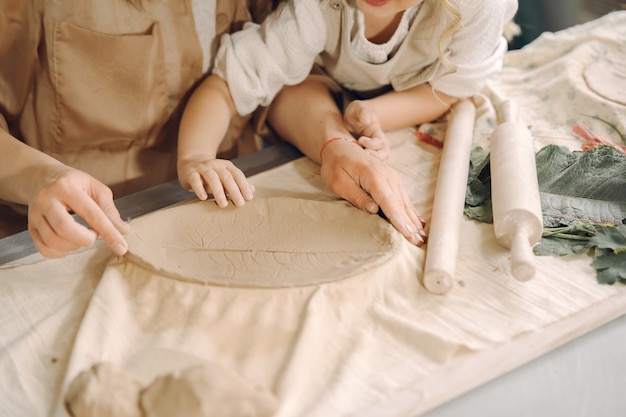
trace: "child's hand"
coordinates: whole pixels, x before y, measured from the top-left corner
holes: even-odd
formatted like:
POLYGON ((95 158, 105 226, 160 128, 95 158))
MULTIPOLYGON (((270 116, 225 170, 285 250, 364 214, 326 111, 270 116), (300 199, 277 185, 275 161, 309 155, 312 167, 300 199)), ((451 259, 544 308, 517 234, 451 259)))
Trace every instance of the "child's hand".
POLYGON ((388 144, 377 117, 371 108, 363 101, 356 100, 349 103, 344 112, 344 122, 349 131, 350 131, 358 136, 358 143, 367 151, 380 160, 384 161, 388 159, 390 155, 388 144))
POLYGON ((249 183, 242 171, 235 166, 231 161, 219 159, 213 159, 196 158, 180 161, 178 165, 178 172, 179 180, 183 188, 193 191, 200 200, 206 200, 209 193, 213 195, 216 203, 219 207, 227 207, 229 198, 236 206, 243 206, 245 202, 252 199, 255 190, 253 185, 249 183))

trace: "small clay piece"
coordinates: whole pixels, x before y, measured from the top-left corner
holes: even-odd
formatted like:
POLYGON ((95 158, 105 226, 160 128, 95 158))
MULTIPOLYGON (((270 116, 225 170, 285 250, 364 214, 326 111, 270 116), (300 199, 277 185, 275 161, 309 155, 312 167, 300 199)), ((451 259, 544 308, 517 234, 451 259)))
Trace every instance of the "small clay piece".
POLYGON ((89 369, 82 372, 76 376, 69 386, 65 398, 65 408, 72 417, 143 417, 139 404, 139 396, 142 387, 139 381, 122 369, 111 363, 96 363, 89 369))
POLYGON ((278 406, 278 402, 275 396, 268 391, 258 388, 242 377, 231 370, 215 364, 208 364, 195 366, 157 378, 141 394, 140 403, 146 417, 169 417, 174 416, 197 417, 269 417, 274 414, 278 406))

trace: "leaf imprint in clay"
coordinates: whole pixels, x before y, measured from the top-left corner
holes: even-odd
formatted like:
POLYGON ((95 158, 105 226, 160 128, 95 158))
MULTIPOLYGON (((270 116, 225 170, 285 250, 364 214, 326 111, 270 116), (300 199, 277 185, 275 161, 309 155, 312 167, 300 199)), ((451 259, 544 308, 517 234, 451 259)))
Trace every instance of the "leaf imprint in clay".
POLYGON ((128 259, 172 278, 214 285, 269 288, 310 285, 347 278, 382 264, 395 254, 402 238, 390 224, 376 215, 368 214, 343 201, 330 202, 290 198, 257 198, 240 207, 219 208, 215 204, 196 200, 152 213, 134 220, 127 238, 129 246, 128 259))

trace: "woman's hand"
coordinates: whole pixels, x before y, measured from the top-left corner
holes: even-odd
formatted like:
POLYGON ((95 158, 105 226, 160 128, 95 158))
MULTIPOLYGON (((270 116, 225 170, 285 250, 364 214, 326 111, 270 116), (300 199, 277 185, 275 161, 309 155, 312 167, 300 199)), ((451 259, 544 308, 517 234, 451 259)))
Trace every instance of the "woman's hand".
POLYGON ((219 207, 227 207, 229 198, 236 206, 243 206, 245 202, 252 199, 255 191, 254 186, 249 183, 243 172, 230 161, 221 159, 212 158, 200 155, 192 158, 179 161, 178 168, 178 172, 179 180, 183 188, 193 191, 200 200, 206 200, 210 192, 219 207))
POLYGON ((47 173, 43 185, 34 192, 28 204, 28 227, 35 246, 44 257, 59 258, 66 256, 69 252, 92 245, 99 234, 103 238, 116 254, 121 256, 127 252, 127 243, 122 235, 128 232, 130 226, 121 220, 119 212, 114 204, 112 191, 103 184, 84 172, 63 166, 56 169, 51 173, 47 173), (84 227, 72 217, 71 212, 77 213, 91 228, 84 227))
POLYGON ((413 244, 420 246, 426 241, 426 234, 424 230, 425 222, 412 204, 404 189, 402 182, 396 171, 370 153, 348 142, 337 142, 325 150, 320 172, 322 179, 331 192, 347 200, 358 208, 373 214, 377 213, 380 209, 398 231, 413 244))
POLYGON ((390 152, 387 140, 381 127, 378 119, 372 108, 368 106, 366 101, 355 100, 349 103, 344 112, 343 119, 347 129, 357 137, 357 141, 363 148, 381 161, 385 161, 390 157, 390 152))

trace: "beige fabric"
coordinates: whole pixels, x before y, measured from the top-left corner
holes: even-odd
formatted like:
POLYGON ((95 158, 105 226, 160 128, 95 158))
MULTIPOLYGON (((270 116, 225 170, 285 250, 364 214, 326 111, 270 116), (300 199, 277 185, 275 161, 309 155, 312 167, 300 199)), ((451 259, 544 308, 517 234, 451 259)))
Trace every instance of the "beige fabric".
MULTIPOLYGON (((598 285, 588 256, 567 258, 537 257, 537 277, 523 284, 511 277, 509 252, 497 244, 492 226, 463 219, 457 269, 458 277, 452 290, 443 297, 428 293, 420 283, 426 248, 416 248, 401 240, 401 248, 386 262, 345 280, 275 290, 203 286, 162 276, 125 259, 113 260, 105 273, 76 340, 67 378, 103 358, 117 362, 146 381, 181 366, 212 361, 228 364, 256 384, 273 391, 281 403, 277 416, 361 415, 364 411, 385 410, 386 415, 405 416, 427 409, 452 393, 462 391, 490 374, 518 365, 534 356, 528 346, 544 351, 623 313, 626 307, 626 287, 598 285), (413 399, 398 403, 394 398, 410 393, 413 399), (455 375, 450 380, 440 375, 455 375)), ((391 163, 400 173, 413 202, 429 220, 440 150, 417 142, 411 129, 388 134, 392 151, 391 163)), ((333 202, 315 173, 319 168, 305 158, 251 178, 259 199, 282 197, 333 202)), ((476 97, 477 119, 474 137, 486 145, 494 124, 494 109, 502 98, 515 98, 526 110, 526 82, 518 64, 491 82, 484 95, 476 97)), ((592 51, 606 47, 602 40, 603 26, 590 27, 597 35, 590 45, 578 46, 574 30, 570 46, 562 51, 562 62, 549 62, 543 71, 529 70, 540 80, 562 65, 572 69, 572 61, 591 62, 592 51)), ((531 129, 559 129, 564 106, 553 105, 568 97, 559 82, 552 88, 541 90, 547 99, 532 107, 538 116, 531 129)), ((560 81, 596 102, 604 100, 589 90, 582 78, 583 64, 560 81)), ((608 121, 624 127, 623 113, 603 113, 608 121)), ((510 62, 526 62, 530 51, 510 54, 510 62)), ((537 148, 554 141, 554 134, 535 137, 537 148)), ((197 217, 200 225, 209 220, 205 217, 197 217)), ((579 148, 575 140, 570 141, 571 148, 579 148)), ((295 233, 287 233, 281 238, 288 239, 295 233)), ((350 238, 337 236, 348 244, 350 238)))
MULTIPOLYGON (((541 332, 584 311, 598 319, 616 317, 615 309, 598 315, 594 309, 603 303, 617 303, 621 312, 626 306, 626 288, 597 285, 588 258, 537 258, 538 274, 532 282, 520 283, 510 276, 509 253, 497 244, 490 225, 463 220, 458 266, 458 277, 451 292, 444 296, 429 294, 420 283, 426 247, 417 249, 400 238, 398 250, 385 262, 349 278, 325 282, 330 274, 319 275, 319 283, 295 287, 251 288, 205 285, 159 273, 128 258, 111 260, 83 320, 74 347, 66 376, 68 381, 95 362, 105 360, 118 364, 147 384, 156 377, 190 366, 213 362, 223 363, 255 384, 273 392, 280 401, 278 416, 356 415, 374 409, 386 409, 391 416, 407 416, 424 409, 436 397, 476 383, 483 375, 480 354, 512 342, 526 334, 541 332), (470 367, 476 373, 451 382, 429 387, 429 379, 455 369, 453 365, 470 367), (392 398, 403 392, 411 392, 410 401, 395 405, 392 398)), ((440 151, 425 145, 417 145, 411 130, 391 134, 392 162, 407 182, 413 201, 429 220, 434 178, 440 151)), ((292 198, 336 204, 315 173, 319 167, 306 159, 302 159, 251 178, 257 189, 257 199, 292 198)), ((526 360, 534 353, 520 341, 524 349, 499 353, 497 369, 526 360)), ((196 216, 198 241, 211 241, 212 217, 196 216)), ((166 210, 184 215, 189 204, 200 206, 214 203, 197 201, 166 210)), ((587 323, 583 320, 568 321, 567 331, 577 331, 587 323)), ((350 238, 337 231, 327 237, 349 245, 350 238)), ((281 233, 276 241, 291 240, 297 233, 281 233)), ((186 262, 170 251, 170 259, 186 262)), ((254 237, 262 242, 264 235, 254 233, 254 237)), ((289 273, 289 258, 282 258, 289 273)), ((159 212, 146 217, 159 220, 159 212)), ((567 338, 567 334, 558 334, 559 341, 567 338)))

